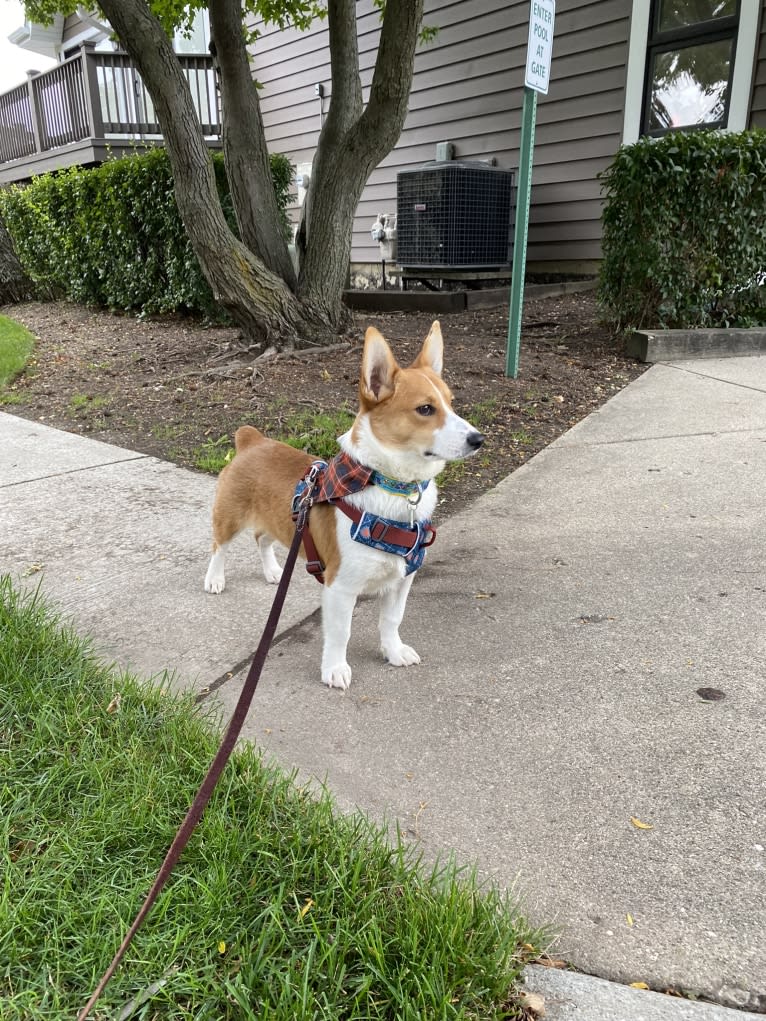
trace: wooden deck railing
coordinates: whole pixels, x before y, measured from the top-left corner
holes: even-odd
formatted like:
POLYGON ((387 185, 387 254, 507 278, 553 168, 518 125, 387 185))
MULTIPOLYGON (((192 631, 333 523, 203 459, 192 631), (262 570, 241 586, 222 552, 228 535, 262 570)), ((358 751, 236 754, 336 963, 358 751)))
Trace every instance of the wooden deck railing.
MULTIPOLYGON (((56 149, 88 139, 159 140, 162 134, 150 97, 134 65, 126 54, 96 52, 92 44, 85 44, 77 54, 47 72, 30 77, 26 83, 0 95, 0 165, 45 153, 53 154, 56 149)), ((220 105, 212 59, 209 55, 191 55, 179 54, 178 58, 189 85, 203 132, 207 137, 220 135, 220 105)))

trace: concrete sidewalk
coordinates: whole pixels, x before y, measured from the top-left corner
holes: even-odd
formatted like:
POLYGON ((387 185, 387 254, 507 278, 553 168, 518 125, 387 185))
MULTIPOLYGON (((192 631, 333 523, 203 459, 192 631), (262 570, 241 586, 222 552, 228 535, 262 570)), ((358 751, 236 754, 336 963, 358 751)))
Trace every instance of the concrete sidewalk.
MULTIPOLYGON (((355 681, 346 695, 319 685, 319 588, 301 570, 289 592, 283 625, 251 710, 247 735, 304 777, 324 778, 342 808, 357 805, 420 839, 428 855, 451 850, 502 885, 516 887, 534 921, 552 922, 562 934, 555 953, 609 982, 532 968, 529 982, 547 993, 548 1018, 703 1021, 739 1015, 722 1007, 694 1004, 613 984, 644 981, 654 988, 690 991, 731 1006, 766 1011, 766 697, 763 680, 766 625, 766 358, 733 358, 655 367, 472 506, 444 524, 410 598, 402 636, 422 653, 422 666, 398 671, 378 661, 375 604, 359 603, 349 653, 355 681)), ((274 591, 261 581, 252 544, 240 538, 221 598, 202 592, 214 481, 156 460, 0 414, 0 530, 10 540, 1 568, 43 589, 93 635, 104 654, 147 673, 176 668, 179 683, 207 689, 227 712, 234 704, 274 591)))

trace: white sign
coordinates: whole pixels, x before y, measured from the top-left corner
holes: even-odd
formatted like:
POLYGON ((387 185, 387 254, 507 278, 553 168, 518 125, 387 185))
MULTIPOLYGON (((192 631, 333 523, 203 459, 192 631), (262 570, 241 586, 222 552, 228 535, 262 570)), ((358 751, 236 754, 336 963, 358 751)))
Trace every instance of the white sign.
POLYGON ((555 7, 555 0, 530 0, 530 15, 525 84, 529 88, 544 94, 548 93, 554 29, 555 7))

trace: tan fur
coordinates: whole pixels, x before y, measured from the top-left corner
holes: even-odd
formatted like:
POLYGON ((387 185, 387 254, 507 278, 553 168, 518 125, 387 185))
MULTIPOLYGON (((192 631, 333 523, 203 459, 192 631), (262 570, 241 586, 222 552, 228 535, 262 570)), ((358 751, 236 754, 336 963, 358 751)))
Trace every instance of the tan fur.
MULTIPOLYGON (((386 484, 368 486, 348 496, 348 501, 370 515, 403 523, 429 522, 439 498, 434 480, 446 463, 473 455, 484 441, 480 432, 451 409, 451 393, 441 378, 443 345, 439 323, 434 322, 417 359, 407 368, 400 367, 382 335, 372 327, 366 332, 359 383, 360 411, 350 432, 340 437, 341 448, 352 458, 403 483, 418 482, 419 500, 406 502, 386 484)), ((421 662, 417 651, 402 641, 399 631, 413 577, 399 556, 388 549, 361 547, 339 509, 324 502, 312 507, 310 527, 318 555, 325 565, 325 585, 322 590, 322 683, 346 690, 353 676, 346 657, 354 606, 361 593, 380 595, 379 629, 382 655, 394 666, 407 667, 421 662)), ((216 595, 225 589, 225 549, 232 537, 250 526, 257 539, 264 579, 276 585, 283 574, 273 549, 275 541, 289 547, 295 534, 290 512, 295 487, 314 459, 308 454, 268 438, 251 426, 244 426, 235 433, 236 456, 220 475, 213 512, 214 546, 204 583, 205 590, 216 595)))
POLYGON ((362 372, 359 386, 360 412, 368 414, 373 430, 384 445, 394 448, 404 447, 410 439, 421 434, 425 439, 443 425, 447 412, 451 407, 453 395, 442 378, 431 369, 429 352, 433 335, 439 324, 435 321, 418 356, 409 368, 405 369, 398 365, 382 335, 372 326, 366 332, 362 372), (365 363, 378 345, 385 368, 367 385, 370 374, 365 363), (417 415, 414 409, 425 404, 433 404, 436 414, 427 418, 417 415))
MULTIPOLYGON (((236 457, 220 473, 213 513, 213 552, 229 541, 244 527, 252 527, 256 538, 266 534, 289 548, 295 531, 290 511, 295 486, 313 460, 311 456, 288 445, 268 438, 252 426, 242 426, 235 434, 236 457)), ((325 577, 328 584, 332 582, 339 567, 339 555, 335 527, 335 510, 328 505, 319 504, 311 510, 311 534, 320 557, 326 565, 325 577)), ((301 544, 300 556, 306 559, 306 552, 301 544)))

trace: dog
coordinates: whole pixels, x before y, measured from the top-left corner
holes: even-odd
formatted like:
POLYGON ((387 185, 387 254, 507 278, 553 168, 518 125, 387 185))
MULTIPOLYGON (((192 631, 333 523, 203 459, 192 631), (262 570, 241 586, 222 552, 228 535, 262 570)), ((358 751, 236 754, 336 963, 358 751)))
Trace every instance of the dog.
POLYGON ((420 352, 409 367, 400 367, 382 334, 372 326, 366 331, 359 384, 359 410, 351 429, 339 438, 340 453, 326 466, 302 451, 267 437, 251 425, 238 428, 235 437, 236 454, 219 476, 212 517, 213 547, 203 588, 210 593, 221 593, 225 585, 225 548, 245 528, 253 529, 266 582, 278 584, 282 572, 274 552, 275 541, 289 547, 295 530, 292 509, 297 487, 314 486, 308 537, 305 532, 300 553, 323 582, 321 682, 332 688, 348 689, 352 674, 346 655, 356 599, 363 594, 378 594, 381 599, 379 622, 381 653, 392 666, 408 666, 421 662, 417 651, 400 640, 399 630, 414 575, 436 533, 429 525, 438 498, 434 480, 448 462, 474 455, 483 444, 484 435, 452 410, 452 394, 442 378, 443 342, 439 321, 433 323, 420 352), (321 480, 300 483, 314 464, 321 480))

